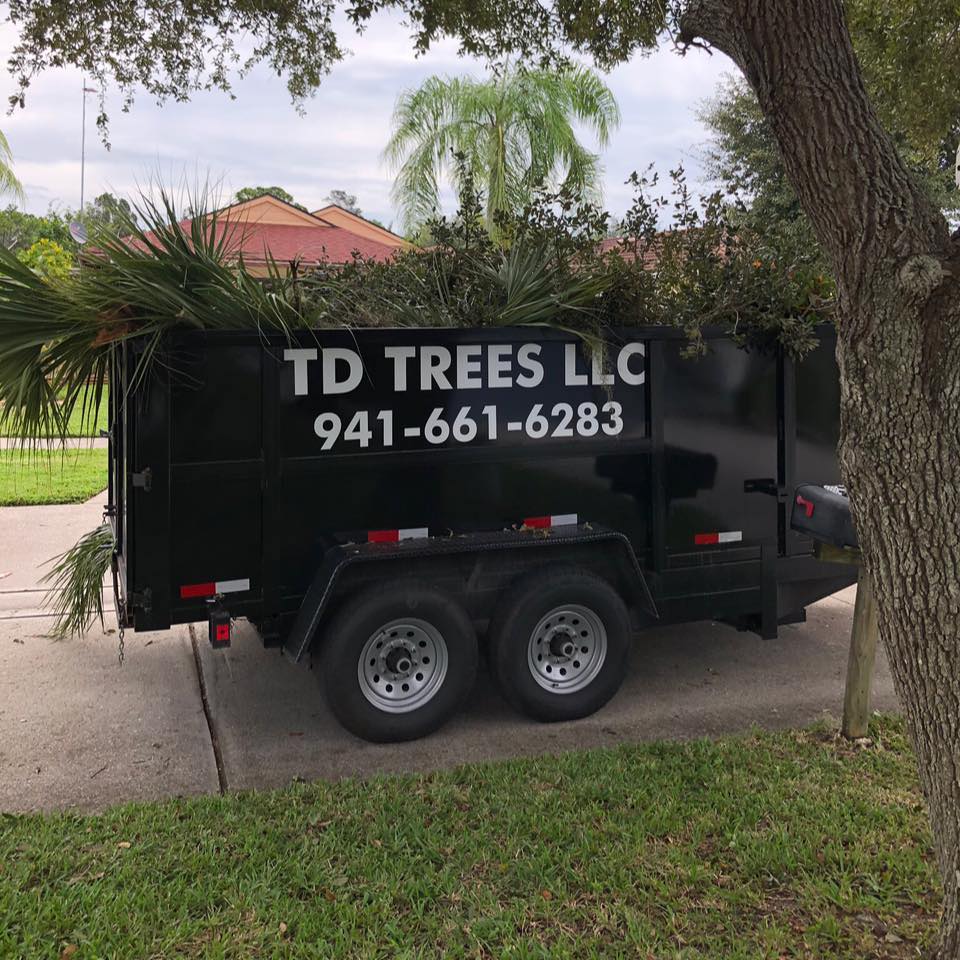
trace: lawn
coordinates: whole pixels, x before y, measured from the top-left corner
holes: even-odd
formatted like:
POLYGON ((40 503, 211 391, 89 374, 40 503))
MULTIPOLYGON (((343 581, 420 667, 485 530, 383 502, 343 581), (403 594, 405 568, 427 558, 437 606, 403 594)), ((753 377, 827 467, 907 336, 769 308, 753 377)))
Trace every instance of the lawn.
POLYGON ((662 743, 465 767, 432 775, 292 786, 285 790, 122 807, 98 816, 8 816, 0 821, 0 957, 73 958, 569 957, 710 958, 907 958, 933 945, 939 903, 927 825, 910 752, 899 719, 881 718, 872 726, 873 745, 858 749, 838 740, 825 728, 712 742, 662 743))
POLYGON ((107 487, 107 451, 103 449, 75 449, 26 452, 0 449, 0 506, 83 502, 107 487))
POLYGON ((96 419, 93 418, 93 408, 94 398, 91 390, 87 401, 90 405, 84 417, 83 396, 79 399, 71 413, 67 426, 66 437, 98 437, 101 430, 107 430, 108 419, 109 389, 105 386, 101 395, 100 405, 96 412, 96 419))

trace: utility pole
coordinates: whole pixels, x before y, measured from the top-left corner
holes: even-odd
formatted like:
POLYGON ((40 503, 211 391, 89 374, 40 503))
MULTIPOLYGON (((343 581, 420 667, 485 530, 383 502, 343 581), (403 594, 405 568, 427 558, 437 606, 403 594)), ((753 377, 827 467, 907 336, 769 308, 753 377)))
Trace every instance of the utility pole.
POLYGON ((85 84, 85 76, 82 80, 82 124, 81 147, 81 173, 80 196, 80 207, 77 215, 82 215, 84 207, 85 165, 85 144, 86 122, 86 97, 87 93, 98 92, 93 88, 87 88, 85 84))

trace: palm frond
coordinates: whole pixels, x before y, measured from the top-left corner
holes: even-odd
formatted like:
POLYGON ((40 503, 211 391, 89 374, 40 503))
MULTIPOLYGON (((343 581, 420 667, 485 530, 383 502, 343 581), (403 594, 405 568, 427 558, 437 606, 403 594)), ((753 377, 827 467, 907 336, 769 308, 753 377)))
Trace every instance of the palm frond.
POLYGON ((0 194, 8 194, 12 196, 19 202, 23 202, 25 195, 22 184, 13 172, 13 155, 9 142, 4 134, 0 131, 0 194))
POLYGON ((50 635, 61 639, 85 633, 96 617, 103 625, 103 580, 110 567, 116 543, 112 528, 106 523, 80 538, 75 545, 53 560, 54 566, 42 581, 51 585, 45 599, 45 605, 53 614, 55 622, 50 635))

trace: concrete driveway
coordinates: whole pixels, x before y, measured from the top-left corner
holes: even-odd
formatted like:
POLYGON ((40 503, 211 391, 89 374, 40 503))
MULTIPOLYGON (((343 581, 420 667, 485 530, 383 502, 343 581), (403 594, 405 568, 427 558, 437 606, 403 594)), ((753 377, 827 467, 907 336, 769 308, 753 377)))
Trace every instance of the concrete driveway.
MULTIPOLYGON (((100 498, 80 507, 0 509, 0 542, 10 546, 0 565, 0 624, 0 810, 18 811, 61 808, 95 809, 122 801, 284 785, 294 778, 334 778, 397 771, 424 771, 468 762, 663 738, 687 738, 803 724, 840 711, 854 596, 853 588, 808 609, 808 623, 781 628, 779 640, 768 641, 712 623, 654 629, 636 637, 629 675, 617 697, 596 716, 572 723, 540 725, 514 713, 493 688, 485 669, 462 713, 440 732, 424 740, 400 745, 370 745, 343 731, 330 714, 313 672, 263 648, 251 627, 239 623, 229 651, 211 651, 202 628, 127 635, 124 665, 118 665, 116 632, 95 630, 81 640, 53 642, 42 634, 48 621, 40 613, 36 573, 37 563, 63 549, 99 521, 100 498)), ((886 660, 880 652, 874 686, 875 709, 897 709, 886 660)))

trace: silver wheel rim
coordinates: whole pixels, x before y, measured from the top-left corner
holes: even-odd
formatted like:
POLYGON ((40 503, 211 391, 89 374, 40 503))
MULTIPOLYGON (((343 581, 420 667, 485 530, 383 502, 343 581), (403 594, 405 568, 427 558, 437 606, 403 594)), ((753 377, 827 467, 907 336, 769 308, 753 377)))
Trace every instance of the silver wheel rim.
POLYGON ((380 627, 365 643, 358 664, 358 680, 363 695, 376 709, 395 714, 412 712, 428 703, 439 691, 447 674, 448 658, 447 648, 441 632, 427 621, 410 617, 394 619, 380 627))
POLYGON ((582 690, 595 680, 602 668, 607 654, 607 635, 603 622, 595 612, 581 605, 566 604, 551 609, 539 621, 530 636, 528 644, 528 666, 537 684, 544 689, 556 694, 571 694, 582 690))

